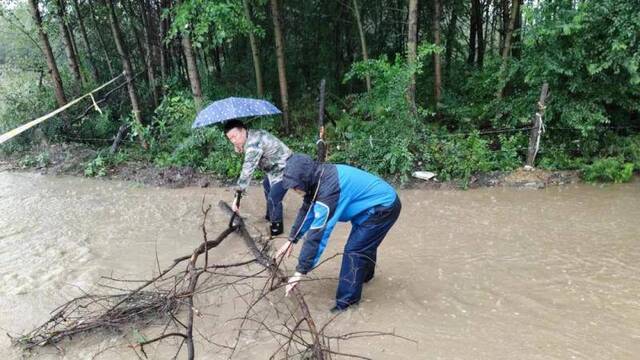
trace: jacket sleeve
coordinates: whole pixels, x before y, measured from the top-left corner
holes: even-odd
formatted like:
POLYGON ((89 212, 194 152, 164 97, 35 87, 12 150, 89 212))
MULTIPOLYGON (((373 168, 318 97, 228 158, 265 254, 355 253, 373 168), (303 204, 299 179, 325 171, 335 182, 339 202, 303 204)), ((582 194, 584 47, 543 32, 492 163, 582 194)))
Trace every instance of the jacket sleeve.
POLYGON ((311 205, 312 197, 308 195, 304 197, 303 204, 299 210, 295 221, 290 231, 289 238, 293 243, 297 243, 300 238, 304 235, 309 228, 312 220, 313 220, 312 214, 308 214, 309 209, 311 205))
POLYGON ((319 191, 318 198, 313 204, 312 212, 309 217, 312 217, 308 231, 303 235, 304 242, 300 253, 296 270, 302 274, 306 274, 316 265, 326 246, 330 235, 339 217, 338 205, 339 195, 339 191, 333 191, 319 191))
POLYGON ((248 186, 250 182, 253 173, 258 166, 261 157, 263 152, 260 146, 255 146, 258 144, 250 144, 245 150, 245 155, 241 173, 238 180, 237 185, 241 190, 245 190, 248 186))

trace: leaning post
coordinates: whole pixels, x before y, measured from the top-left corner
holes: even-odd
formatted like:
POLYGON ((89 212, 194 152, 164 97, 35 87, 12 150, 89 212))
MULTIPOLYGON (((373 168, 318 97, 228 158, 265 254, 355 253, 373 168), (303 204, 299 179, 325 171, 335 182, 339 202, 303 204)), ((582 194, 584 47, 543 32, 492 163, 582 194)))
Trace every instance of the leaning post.
POLYGON ((545 101, 548 95, 548 83, 545 82, 542 87, 539 100, 537 104, 537 110, 532 121, 532 126, 529 141, 528 151, 526 163, 526 166, 530 167, 534 167, 535 158, 538 152, 539 148, 541 135, 544 131, 543 118, 545 107, 545 101))

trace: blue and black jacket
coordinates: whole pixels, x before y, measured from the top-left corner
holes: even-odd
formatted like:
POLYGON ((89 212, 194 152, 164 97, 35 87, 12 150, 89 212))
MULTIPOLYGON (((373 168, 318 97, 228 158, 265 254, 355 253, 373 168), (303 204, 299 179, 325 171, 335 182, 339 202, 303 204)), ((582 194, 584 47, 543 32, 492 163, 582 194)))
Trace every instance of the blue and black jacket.
POLYGON ((318 163, 305 154, 294 154, 288 160, 284 170, 283 185, 286 189, 298 189, 305 192, 304 200, 291 231, 289 238, 295 243, 300 239, 304 237, 304 242, 300 253, 297 271, 304 274, 310 271, 317 263, 327 244, 330 234, 338 221, 350 221, 354 224, 361 224, 370 216, 376 206, 391 206, 397 197, 395 190, 383 180, 365 171, 349 166, 324 163, 318 163))

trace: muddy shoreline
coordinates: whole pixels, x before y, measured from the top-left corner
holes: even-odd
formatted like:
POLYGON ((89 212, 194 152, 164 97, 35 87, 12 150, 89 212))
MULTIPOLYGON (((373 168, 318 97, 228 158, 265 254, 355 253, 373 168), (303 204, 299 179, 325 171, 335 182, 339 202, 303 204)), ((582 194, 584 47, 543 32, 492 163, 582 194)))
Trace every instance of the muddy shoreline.
MULTIPOLYGON (((54 144, 46 148, 35 148, 27 152, 9 155, 0 155, 0 171, 29 171, 52 175, 67 175, 84 177, 85 167, 99 154, 96 150, 79 143, 54 144), (43 153, 49 154, 45 160, 39 160, 38 156, 43 153)), ((183 167, 173 166, 161 168, 149 162, 133 160, 121 163, 107 168, 105 174, 98 178, 131 181, 146 185, 173 188, 221 186, 231 185, 234 180, 222 178, 212 173, 204 173, 188 166, 183 167)), ((508 187, 540 189, 550 186, 573 184, 582 182, 579 171, 552 171, 539 169, 527 170, 520 168, 513 171, 495 171, 472 175, 467 188, 498 187, 508 187)), ((438 181, 436 175, 436 180, 424 180, 413 178, 407 183, 394 185, 404 189, 443 189, 447 190, 462 189, 460 182, 454 181, 438 181)))

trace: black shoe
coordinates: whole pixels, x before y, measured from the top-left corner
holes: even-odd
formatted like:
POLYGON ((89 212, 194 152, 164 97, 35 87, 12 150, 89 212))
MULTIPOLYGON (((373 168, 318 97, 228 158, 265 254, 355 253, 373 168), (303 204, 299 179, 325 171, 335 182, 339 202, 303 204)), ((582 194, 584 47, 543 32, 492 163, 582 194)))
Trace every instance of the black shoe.
POLYGON ((338 314, 343 312, 347 310, 347 308, 340 308, 336 306, 334 306, 331 310, 330 308, 330 313, 334 314, 338 314))
POLYGON ((363 282, 366 283, 370 282, 374 277, 374 273, 373 271, 370 275, 365 278, 363 282))
POLYGON ((281 222, 273 222, 272 221, 270 230, 271 232, 271 237, 279 235, 283 233, 283 223, 281 222))

